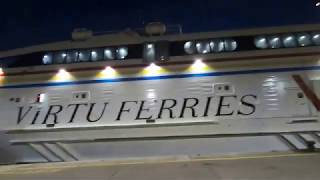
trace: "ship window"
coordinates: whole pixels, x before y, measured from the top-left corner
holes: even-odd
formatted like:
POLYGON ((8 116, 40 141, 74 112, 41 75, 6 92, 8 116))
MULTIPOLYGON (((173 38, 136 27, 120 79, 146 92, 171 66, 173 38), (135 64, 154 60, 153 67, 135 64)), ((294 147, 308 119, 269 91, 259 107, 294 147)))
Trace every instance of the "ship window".
POLYGON ((72 63, 77 62, 78 56, 78 52, 76 51, 71 51, 67 53, 66 58, 66 63, 72 63))
POLYGON ((195 43, 191 41, 187 41, 189 42, 185 42, 184 47, 184 49, 187 54, 194 54, 196 51, 195 43))
POLYGON ((301 46, 308 46, 312 44, 310 35, 307 33, 299 33, 298 35, 297 33, 297 39, 300 47, 301 46))
POLYGON ((306 47, 304 46, 320 45, 320 33, 313 32, 301 32, 299 33, 292 33, 276 35, 259 36, 255 38, 254 43, 257 48, 261 49, 265 49, 270 48, 270 49, 285 48, 306 47))
POLYGON ((215 39, 217 40, 214 40, 210 41, 210 47, 212 52, 222 52, 224 49, 224 42, 221 40, 215 39))
POLYGON ((113 48, 106 48, 104 51, 104 58, 107 60, 114 60, 115 59, 114 50, 113 48))
POLYGON ((64 63, 67 55, 66 52, 58 52, 54 54, 54 56, 53 60, 54 64, 60 64, 64 63))
POLYGON ((297 45, 296 37, 292 34, 287 34, 283 36, 282 39, 282 40, 284 47, 289 48, 296 47, 297 45))
POLYGON ((255 38, 254 42, 256 47, 260 49, 264 49, 268 48, 268 44, 267 39, 265 36, 259 36, 255 38))
POLYGON ((316 32, 312 33, 312 40, 315 45, 320 45, 320 32, 316 32))
POLYGON ((46 54, 44 55, 42 60, 43 64, 52 64, 53 57, 51 56, 54 56, 50 53, 48 54, 46 54))
POLYGON ((103 49, 95 49, 91 51, 91 60, 94 61, 98 61, 103 60, 103 49))
POLYGON ((224 43, 224 47, 226 51, 232 51, 236 50, 237 46, 237 42, 235 40, 231 39, 225 39, 224 43))
POLYGON ((118 49, 117 47, 116 54, 117 59, 125 59, 127 57, 128 53, 128 48, 126 47, 119 47, 118 49))
POLYGON ((197 52, 201 54, 205 54, 210 53, 210 47, 209 42, 205 41, 201 41, 203 42, 197 42, 196 45, 197 52))
POLYGON ((79 61, 82 62, 86 62, 90 60, 91 51, 89 50, 81 50, 79 53, 79 61))
POLYGON ((270 36, 268 40, 269 46, 269 47, 273 49, 280 48, 281 48, 282 45, 280 36, 276 35, 271 35, 273 36, 270 36))
POLYGON ((144 55, 143 55, 145 60, 150 62, 151 61, 155 61, 156 59, 155 44, 151 43, 146 43, 144 47, 144 55))

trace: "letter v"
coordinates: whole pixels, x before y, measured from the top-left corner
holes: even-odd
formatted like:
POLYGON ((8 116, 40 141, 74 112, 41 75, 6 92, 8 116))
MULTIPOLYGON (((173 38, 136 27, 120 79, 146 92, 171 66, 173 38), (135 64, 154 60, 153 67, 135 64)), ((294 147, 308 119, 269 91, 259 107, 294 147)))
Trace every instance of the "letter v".
POLYGON ((17 124, 21 124, 20 123, 31 110, 32 109, 32 105, 31 107, 30 105, 27 111, 23 113, 22 110, 23 112, 24 107, 19 107, 19 111, 18 116, 17 124))

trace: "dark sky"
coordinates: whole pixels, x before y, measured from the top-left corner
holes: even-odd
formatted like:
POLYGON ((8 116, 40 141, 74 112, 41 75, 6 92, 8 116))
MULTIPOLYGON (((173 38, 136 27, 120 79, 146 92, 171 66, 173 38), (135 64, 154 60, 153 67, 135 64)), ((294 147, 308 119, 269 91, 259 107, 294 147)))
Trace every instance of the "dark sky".
POLYGON ((39 1, 33 0, 11 0, 0 3, 0 50, 22 47, 30 45, 55 41, 70 39, 71 32, 74 28, 85 27, 94 31, 98 31, 121 30, 129 27, 134 28, 143 27, 145 23, 152 21, 159 21, 169 24, 182 24, 184 32, 191 32, 208 31, 254 27, 295 24, 314 23, 320 23, 320 7, 315 7, 315 0, 164 0, 160 1, 144 0, 66 0, 62 1, 56 0, 43 0, 39 1))

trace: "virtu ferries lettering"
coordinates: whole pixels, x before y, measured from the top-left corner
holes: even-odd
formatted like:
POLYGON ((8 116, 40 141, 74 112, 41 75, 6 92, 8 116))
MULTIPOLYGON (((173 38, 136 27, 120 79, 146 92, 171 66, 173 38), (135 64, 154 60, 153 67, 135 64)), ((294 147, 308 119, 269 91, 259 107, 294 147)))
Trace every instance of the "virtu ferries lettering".
POLYGON ((47 124, 70 123, 74 123, 80 120, 85 121, 89 123, 93 123, 101 121, 112 121, 133 120, 167 119, 197 118, 201 117, 222 116, 232 116, 236 115, 241 116, 248 116, 254 114, 256 110, 256 106, 257 96, 249 94, 238 97, 237 95, 201 98, 189 97, 177 99, 170 98, 166 99, 153 100, 153 105, 151 108, 149 101, 145 100, 128 101, 124 101, 112 104, 108 102, 78 103, 63 105, 50 105, 46 107, 39 108, 34 106, 22 106, 18 107, 17 116, 17 124, 27 123, 31 125, 38 124, 47 124))

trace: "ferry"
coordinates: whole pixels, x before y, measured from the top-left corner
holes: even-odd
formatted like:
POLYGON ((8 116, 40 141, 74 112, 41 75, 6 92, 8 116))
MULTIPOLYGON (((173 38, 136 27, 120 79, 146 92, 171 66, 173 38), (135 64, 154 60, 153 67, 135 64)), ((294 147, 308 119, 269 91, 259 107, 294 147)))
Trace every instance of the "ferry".
POLYGON ((38 45, 10 50, 0 52, 0 103, 1 155, 1 163, 24 163, 59 162, 185 156, 196 157, 218 155, 296 151, 313 151, 320 148, 320 25, 316 24, 261 28, 213 32, 183 33, 180 27, 168 26, 158 22, 148 24, 144 29, 128 29, 123 31, 108 33, 95 33, 86 29, 76 29, 72 34, 72 39, 64 41, 38 45))

